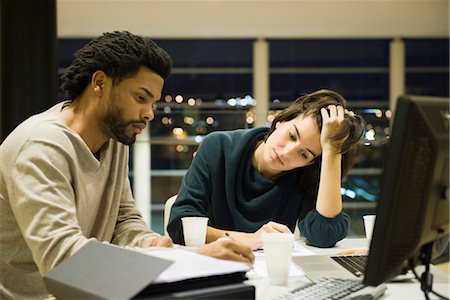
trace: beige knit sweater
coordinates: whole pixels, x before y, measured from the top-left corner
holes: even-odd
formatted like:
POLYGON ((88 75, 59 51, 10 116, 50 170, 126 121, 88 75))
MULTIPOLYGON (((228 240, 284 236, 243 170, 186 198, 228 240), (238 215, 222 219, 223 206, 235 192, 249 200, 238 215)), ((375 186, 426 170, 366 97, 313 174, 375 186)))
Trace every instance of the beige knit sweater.
POLYGON ((63 103, 59 103, 47 111, 29 118, 14 130, 0 146, 0 298, 45 298, 48 294, 42 279, 43 275, 83 246, 90 239, 121 245, 134 246, 142 239, 158 235, 148 228, 136 207, 131 193, 128 175, 128 147, 113 140, 104 145, 97 160, 80 136, 65 125, 59 115, 63 103))

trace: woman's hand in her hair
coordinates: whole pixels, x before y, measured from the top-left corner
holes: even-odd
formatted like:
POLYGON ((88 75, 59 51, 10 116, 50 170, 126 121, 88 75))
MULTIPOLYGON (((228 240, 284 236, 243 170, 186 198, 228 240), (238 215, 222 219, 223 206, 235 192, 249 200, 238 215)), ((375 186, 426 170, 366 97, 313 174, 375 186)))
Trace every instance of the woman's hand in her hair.
POLYGON ((321 139, 322 151, 330 150, 334 153, 340 153, 342 144, 348 136, 348 132, 346 132, 346 128, 348 124, 345 117, 346 113, 347 114, 353 117, 354 113, 345 109, 341 106, 330 105, 327 107, 321 109, 322 123, 321 139))

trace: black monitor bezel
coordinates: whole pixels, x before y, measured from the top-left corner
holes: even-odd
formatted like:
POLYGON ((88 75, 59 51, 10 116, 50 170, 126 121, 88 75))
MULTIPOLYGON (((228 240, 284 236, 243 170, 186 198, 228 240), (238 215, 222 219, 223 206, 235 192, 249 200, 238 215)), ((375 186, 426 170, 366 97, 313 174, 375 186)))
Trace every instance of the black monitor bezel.
MULTIPOLYGON (((422 192, 426 193, 421 207, 421 211, 417 212, 417 223, 409 222, 411 236, 405 237, 406 243, 402 241, 403 237, 399 237, 400 230, 406 231, 398 227, 403 217, 407 220, 406 214, 412 214, 411 212, 403 213, 403 209, 408 202, 404 197, 397 197, 400 189, 399 184, 407 185, 399 177, 408 163, 405 151, 412 151, 407 149, 407 144, 412 135, 416 121, 424 122, 422 127, 431 126, 421 114, 424 107, 428 105, 434 106, 438 109, 445 109, 447 114, 441 117, 448 117, 448 109, 449 99, 433 97, 404 95, 399 98, 396 108, 388 150, 384 163, 381 187, 376 212, 377 217, 372 238, 363 283, 374 286, 388 281, 397 275, 407 271, 407 260, 413 260, 413 265, 421 264, 420 258, 424 246, 433 242, 441 236, 448 235, 449 229, 447 213, 446 223, 442 224, 442 228, 430 229, 430 217, 425 215, 437 207, 436 201, 430 193, 435 193, 435 191, 427 190, 422 192)), ((430 164, 437 164, 442 163, 442 159, 448 163, 448 118, 447 120, 447 133, 443 140, 438 140, 443 137, 429 136, 434 142, 435 160, 430 164), (446 159, 442 147, 446 140, 446 159)), ((424 189, 434 188, 429 181, 424 184, 424 189)), ((447 200, 440 209, 447 207, 446 211, 448 214, 448 193, 447 200)), ((435 171, 431 177, 438 177, 435 171)), ((437 178, 427 178, 432 182, 437 178)), ((436 118, 440 117, 440 113, 436 113, 436 118)))

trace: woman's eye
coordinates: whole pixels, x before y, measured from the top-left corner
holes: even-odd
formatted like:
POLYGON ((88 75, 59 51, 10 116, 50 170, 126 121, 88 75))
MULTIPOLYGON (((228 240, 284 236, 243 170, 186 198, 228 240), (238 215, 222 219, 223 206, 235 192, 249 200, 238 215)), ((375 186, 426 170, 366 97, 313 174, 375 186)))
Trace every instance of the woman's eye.
POLYGON ((307 159, 307 155, 305 151, 301 150, 300 153, 301 156, 305 159, 307 159))
POLYGON ((289 136, 290 140, 295 141, 295 138, 293 134, 289 132, 289 136))

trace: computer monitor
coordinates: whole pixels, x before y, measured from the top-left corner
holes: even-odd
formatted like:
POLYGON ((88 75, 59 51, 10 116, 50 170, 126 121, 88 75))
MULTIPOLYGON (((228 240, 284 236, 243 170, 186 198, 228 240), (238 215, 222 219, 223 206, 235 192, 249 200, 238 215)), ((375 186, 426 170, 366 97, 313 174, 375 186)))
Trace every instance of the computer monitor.
POLYGON ((373 286, 386 282, 405 271, 405 266, 412 268, 420 264, 429 265, 437 240, 448 237, 449 229, 449 99, 432 97, 416 96, 401 96, 398 100, 389 141, 388 151, 384 161, 384 166, 379 196, 377 203, 375 224, 365 271, 364 283, 373 286))

